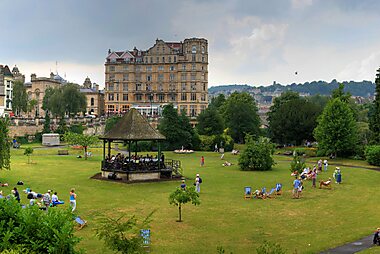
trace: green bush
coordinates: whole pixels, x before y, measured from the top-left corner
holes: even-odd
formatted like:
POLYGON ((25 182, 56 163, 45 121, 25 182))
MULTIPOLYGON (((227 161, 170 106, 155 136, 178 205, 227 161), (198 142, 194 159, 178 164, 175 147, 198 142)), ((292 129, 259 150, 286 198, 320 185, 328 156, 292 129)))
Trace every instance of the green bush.
POLYGON ((306 166, 304 158, 297 155, 293 157, 293 161, 291 162, 290 169, 291 172, 297 171, 300 174, 306 166))
POLYGON ((246 135, 246 142, 247 146, 240 156, 238 160, 239 165, 242 170, 252 170, 265 171, 270 170, 275 163, 272 157, 274 151, 274 147, 275 147, 273 143, 269 142, 269 139, 261 137, 258 141, 253 140, 251 135, 246 135))
POLYGON ((51 208, 47 214, 45 211, 39 210, 37 206, 22 208, 18 202, 12 199, 0 199, 0 239, 0 252, 14 250, 19 250, 24 248, 28 250, 32 253, 66 253, 71 254, 80 253, 74 248, 80 239, 74 235, 74 225, 71 211, 51 208))
POLYGON ((315 149, 311 148, 297 148, 294 150, 296 155, 299 156, 303 156, 305 153, 305 156, 310 157, 316 157, 317 155, 317 153, 315 149))
POLYGON ((82 125, 78 124, 73 124, 75 125, 71 125, 68 130, 70 132, 76 133, 79 134, 83 134, 84 128, 82 125))
POLYGON ((256 249, 257 253, 258 254, 285 254, 286 252, 279 244, 266 241, 264 241, 264 243, 256 249))
POLYGON ((365 153, 366 159, 369 164, 373 165, 380 166, 380 145, 374 145, 370 146, 367 146, 365 153))

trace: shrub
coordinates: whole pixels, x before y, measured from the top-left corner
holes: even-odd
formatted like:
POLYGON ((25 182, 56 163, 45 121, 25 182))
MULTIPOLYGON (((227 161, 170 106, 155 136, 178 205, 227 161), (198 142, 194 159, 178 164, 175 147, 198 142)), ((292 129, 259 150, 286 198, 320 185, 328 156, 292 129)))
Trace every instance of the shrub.
POLYGON ((291 172, 298 171, 296 172, 301 173, 306 166, 304 158, 297 155, 293 157, 293 161, 291 162, 290 169, 291 172))
POLYGON ((7 250, 19 250, 23 248, 27 249, 32 253, 66 253, 71 254, 80 253, 73 248, 81 240, 74 235, 74 227, 72 215, 69 210, 50 209, 48 213, 38 209, 37 205, 23 209, 16 200, 0 199, 0 236, 2 240, 0 243, 0 252, 7 250))
POLYGON ((68 130, 70 132, 76 133, 79 134, 83 134, 84 128, 82 125, 78 124, 73 124, 75 125, 71 125, 68 130))
POLYGON ((250 135, 246 135, 246 142, 247 146, 240 156, 238 162, 239 165, 242 170, 252 170, 265 171, 270 170, 275 163, 272 157, 274 150, 274 144, 270 143, 269 139, 261 137, 258 141, 254 141, 250 135))
POLYGON ((201 142, 200 146, 200 150, 205 151, 214 151, 215 145, 216 144, 218 144, 219 149, 221 144, 225 151, 232 151, 234 144, 232 137, 226 134, 221 134, 223 135, 214 135, 208 136, 204 135, 200 135, 200 142, 201 142))
POLYGON ((258 254, 285 254, 286 252, 280 245, 276 243, 272 243, 267 241, 264 241, 264 243, 256 249, 257 253, 258 254))
POLYGON ((366 159, 369 164, 373 165, 380 166, 380 145, 374 145, 370 146, 367 146, 365 153, 366 159))
POLYGON ((297 148, 294 150, 296 155, 299 156, 303 156, 305 153, 305 156, 310 157, 316 157, 317 153, 315 149, 305 148, 297 148))

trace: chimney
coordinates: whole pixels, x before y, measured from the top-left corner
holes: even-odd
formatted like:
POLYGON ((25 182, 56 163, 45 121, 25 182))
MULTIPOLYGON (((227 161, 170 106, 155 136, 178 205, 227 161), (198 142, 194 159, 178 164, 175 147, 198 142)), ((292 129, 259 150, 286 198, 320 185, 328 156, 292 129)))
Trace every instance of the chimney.
POLYGON ((111 54, 111 49, 108 50, 108 55, 111 54))
POLYGON ((34 73, 32 74, 31 75, 31 81, 34 81, 36 78, 36 74, 34 73))
POLYGON ((95 83, 95 89, 97 93, 99 90, 99 85, 95 83))

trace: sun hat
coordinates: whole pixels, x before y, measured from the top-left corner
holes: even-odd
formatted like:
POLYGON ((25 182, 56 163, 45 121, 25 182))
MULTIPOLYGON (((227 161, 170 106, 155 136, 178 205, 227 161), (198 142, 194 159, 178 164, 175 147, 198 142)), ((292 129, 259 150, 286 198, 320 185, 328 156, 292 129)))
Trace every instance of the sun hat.
POLYGON ((49 193, 53 191, 49 190, 47 192, 49 193))

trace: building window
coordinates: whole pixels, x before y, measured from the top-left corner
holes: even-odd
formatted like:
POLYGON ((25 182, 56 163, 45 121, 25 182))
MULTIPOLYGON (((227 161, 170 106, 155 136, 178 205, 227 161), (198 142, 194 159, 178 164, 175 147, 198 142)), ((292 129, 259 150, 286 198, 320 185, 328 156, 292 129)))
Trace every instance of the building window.
POLYGON ((122 105, 122 112, 127 112, 129 109, 129 105, 122 105))
POLYGON ((203 45, 201 48, 201 53, 204 54, 205 52, 205 47, 203 45))
POLYGON ((192 62, 195 62, 196 60, 196 55, 194 54, 192 54, 192 62))
POLYGON ((196 84, 195 83, 191 83, 191 91, 196 91, 196 84))
POLYGON ((176 101, 176 94, 170 94, 169 97, 170 101, 176 101))
POLYGON ((136 84, 136 91, 138 91, 142 90, 142 84, 138 83, 140 84, 136 84))
POLYGON ((176 63, 176 59, 177 60, 175 55, 174 58, 174 63, 176 63))
POLYGON ((191 79, 192 81, 196 80, 196 74, 191 74, 191 79))
POLYGON ((114 112, 115 110, 115 106, 113 105, 108 105, 107 107, 107 111, 110 112, 114 112))
POLYGON ((190 105, 190 116, 194 117, 195 115, 196 117, 196 106, 194 105, 190 105))
POLYGON ((161 84, 158 85, 158 90, 161 91, 163 91, 163 85, 161 84))
POLYGON ((196 50, 196 45, 193 45, 192 48, 192 53, 195 54, 197 49, 196 50))
POLYGON ((196 69, 196 64, 193 63, 192 66, 192 70, 195 71, 196 69))
POLYGON ((147 77, 146 77, 148 82, 152 81, 152 76, 151 75, 147 75, 147 77))
POLYGON ((185 105, 181 105, 180 108, 180 112, 185 112, 186 115, 187 113, 187 106, 185 105))
POLYGON ((109 66, 109 70, 110 72, 114 72, 115 70, 115 66, 111 66, 113 65, 109 66))
POLYGON ((113 91, 114 89, 114 84, 112 83, 108 85, 108 89, 109 91, 113 91))
POLYGON ((171 63, 171 56, 168 57, 168 62, 171 63))
POLYGON ((201 112, 203 112, 206 108, 206 106, 205 105, 201 105, 201 112))
POLYGON ((153 57, 150 57, 150 63, 153 63, 153 57))
POLYGON ((152 70, 152 66, 147 66, 146 69, 146 71, 151 72, 152 70))
POLYGON ((138 101, 142 101, 142 94, 135 94, 135 100, 138 101))
POLYGON ((141 81, 141 74, 136 74, 135 77, 136 82, 137 81, 141 81))
POLYGON ((128 91, 128 84, 123 84, 123 91, 128 91))
POLYGON ((129 77, 129 75, 127 74, 123 74, 123 81, 128 81, 129 77))
POLYGON ((158 94, 158 98, 159 102, 161 102, 165 101, 165 95, 163 94, 158 94))
POLYGON ((128 101, 128 94, 123 94, 123 101, 128 101))
POLYGON ((206 101, 206 94, 201 94, 201 101, 206 101))
POLYGON ((159 74, 158 77, 158 81, 163 81, 164 79, 164 75, 163 74, 159 74))
POLYGON ((181 93, 181 100, 183 101, 187 101, 187 93, 181 93))
POLYGON ((206 61, 205 60, 205 57, 202 56, 202 62, 206 61))
POLYGON ((182 64, 182 70, 186 70, 186 64, 182 64))
POLYGON ((170 74, 169 79, 170 81, 174 81, 175 79, 175 74, 170 74))
POLYGON ((146 90, 149 91, 153 90, 152 89, 152 85, 151 84, 147 84, 146 86, 146 90))
POLYGON ((182 73, 184 74, 181 74, 181 79, 182 81, 186 81, 186 73, 182 73))
POLYGON ((158 71, 163 71, 164 69, 164 67, 162 66, 158 66, 158 71))
POLYGON ((206 91, 206 84, 204 82, 203 87, 203 91, 206 91))
POLYGON ((182 83, 181 85, 181 89, 182 91, 186 91, 186 83, 182 83))
POLYGON ((191 93, 191 101, 196 101, 196 93, 191 93))
POLYGON ((175 90, 175 85, 173 84, 169 84, 169 91, 174 92, 175 90))
POLYGON ((115 80, 115 75, 114 74, 110 74, 109 76, 109 80, 112 80, 110 81, 115 80))
POLYGON ((94 98, 91 98, 91 106, 94 106, 95 102, 94 98))
POLYGON ((110 93, 108 97, 109 102, 110 101, 114 101, 114 94, 112 93, 110 93))
POLYGON ((156 57, 156 63, 159 63, 159 57, 156 57))
POLYGON ((171 67, 170 65, 170 71, 174 71, 175 69, 176 68, 172 65, 171 67))
POLYGON ((165 63, 165 57, 162 57, 162 62, 165 63))
POLYGON ((135 68, 136 71, 139 72, 141 71, 141 66, 139 65, 138 64, 135 68))

